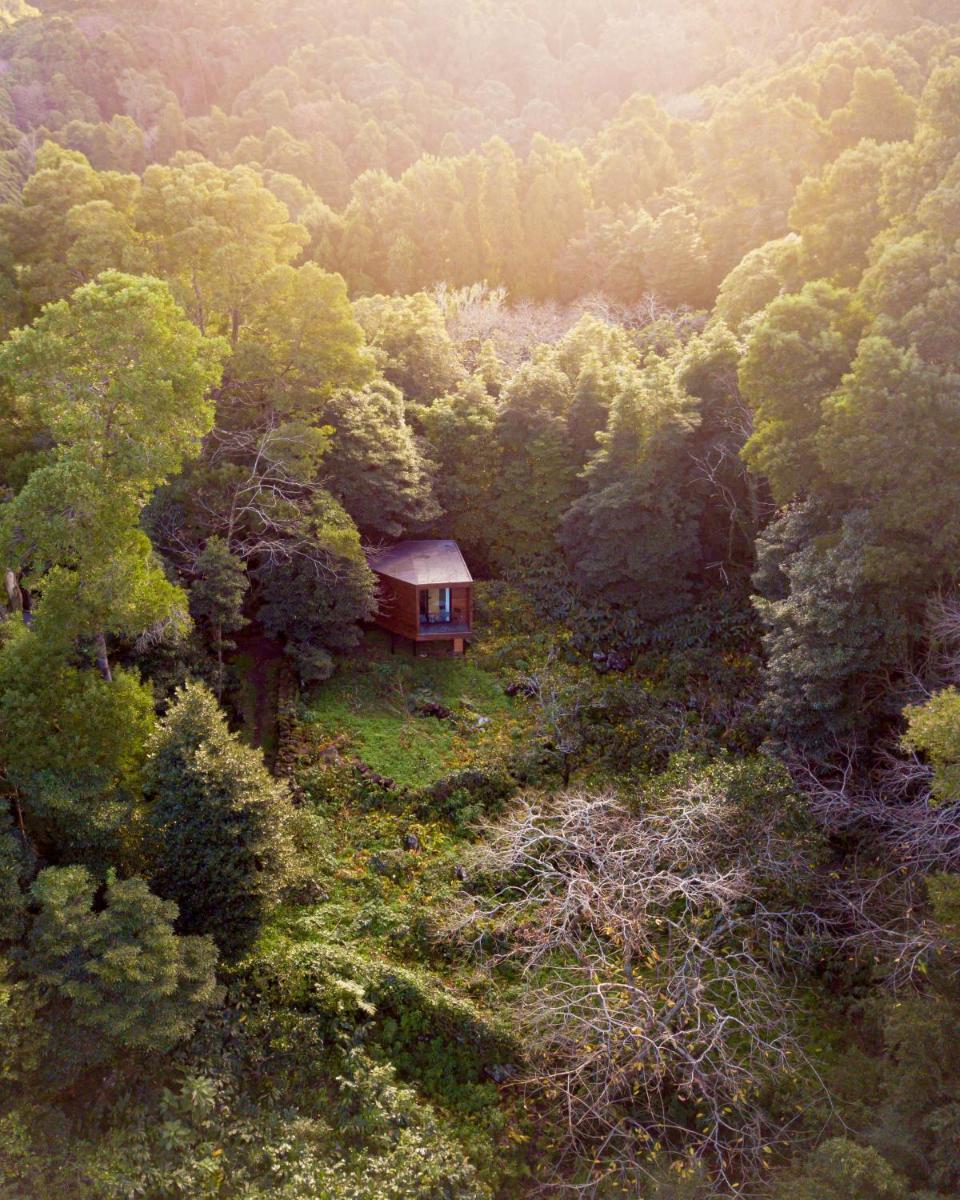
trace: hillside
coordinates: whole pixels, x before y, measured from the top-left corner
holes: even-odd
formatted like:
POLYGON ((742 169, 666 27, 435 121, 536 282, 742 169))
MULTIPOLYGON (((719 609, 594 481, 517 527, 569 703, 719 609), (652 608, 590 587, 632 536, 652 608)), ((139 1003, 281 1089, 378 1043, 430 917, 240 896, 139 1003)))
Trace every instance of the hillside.
POLYGON ((648 0, 310 0, 54 0, 0 9, 0 1200, 615 1200, 949 1200, 960 1195, 960 929, 960 335, 960 13, 954 0, 648 0), (387 579, 383 562, 436 553, 441 539, 455 575, 387 579))

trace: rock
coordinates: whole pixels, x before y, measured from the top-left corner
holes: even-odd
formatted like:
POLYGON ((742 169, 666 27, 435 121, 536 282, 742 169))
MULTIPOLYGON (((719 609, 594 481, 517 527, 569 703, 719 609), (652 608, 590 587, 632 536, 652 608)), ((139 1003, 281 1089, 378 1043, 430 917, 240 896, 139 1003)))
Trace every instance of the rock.
POLYGON ((617 651, 596 651, 591 655, 592 665, 598 673, 603 674, 611 671, 620 672, 626 671, 629 666, 629 661, 623 654, 617 651))

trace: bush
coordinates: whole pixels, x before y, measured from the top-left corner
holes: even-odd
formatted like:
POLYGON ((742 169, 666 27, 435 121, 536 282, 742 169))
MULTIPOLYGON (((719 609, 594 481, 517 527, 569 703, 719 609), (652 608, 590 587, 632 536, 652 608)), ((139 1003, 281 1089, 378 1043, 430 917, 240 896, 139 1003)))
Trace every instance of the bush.
POLYGON ((909 1190, 906 1182, 873 1148, 860 1146, 845 1138, 835 1138, 825 1143, 806 1159, 798 1170, 777 1189, 774 1200, 907 1200, 909 1190))

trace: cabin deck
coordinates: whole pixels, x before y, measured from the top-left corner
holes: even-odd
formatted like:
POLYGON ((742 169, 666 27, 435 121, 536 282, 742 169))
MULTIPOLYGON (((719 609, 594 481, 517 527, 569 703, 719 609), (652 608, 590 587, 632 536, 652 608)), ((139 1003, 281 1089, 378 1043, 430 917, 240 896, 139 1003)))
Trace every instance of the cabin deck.
POLYGON ((420 620, 418 637, 435 637, 439 638, 461 636, 468 636, 472 633, 471 625, 465 622, 447 621, 427 622, 420 620))

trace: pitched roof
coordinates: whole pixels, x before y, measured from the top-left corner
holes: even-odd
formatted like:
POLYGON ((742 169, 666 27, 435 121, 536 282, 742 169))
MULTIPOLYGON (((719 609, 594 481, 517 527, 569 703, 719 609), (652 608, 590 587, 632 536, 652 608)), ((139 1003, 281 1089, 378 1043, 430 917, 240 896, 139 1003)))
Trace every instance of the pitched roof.
POLYGON ((380 550, 369 552, 368 559, 371 569, 386 576, 418 586, 434 586, 471 583, 472 577, 456 542, 451 540, 408 540, 380 550))

